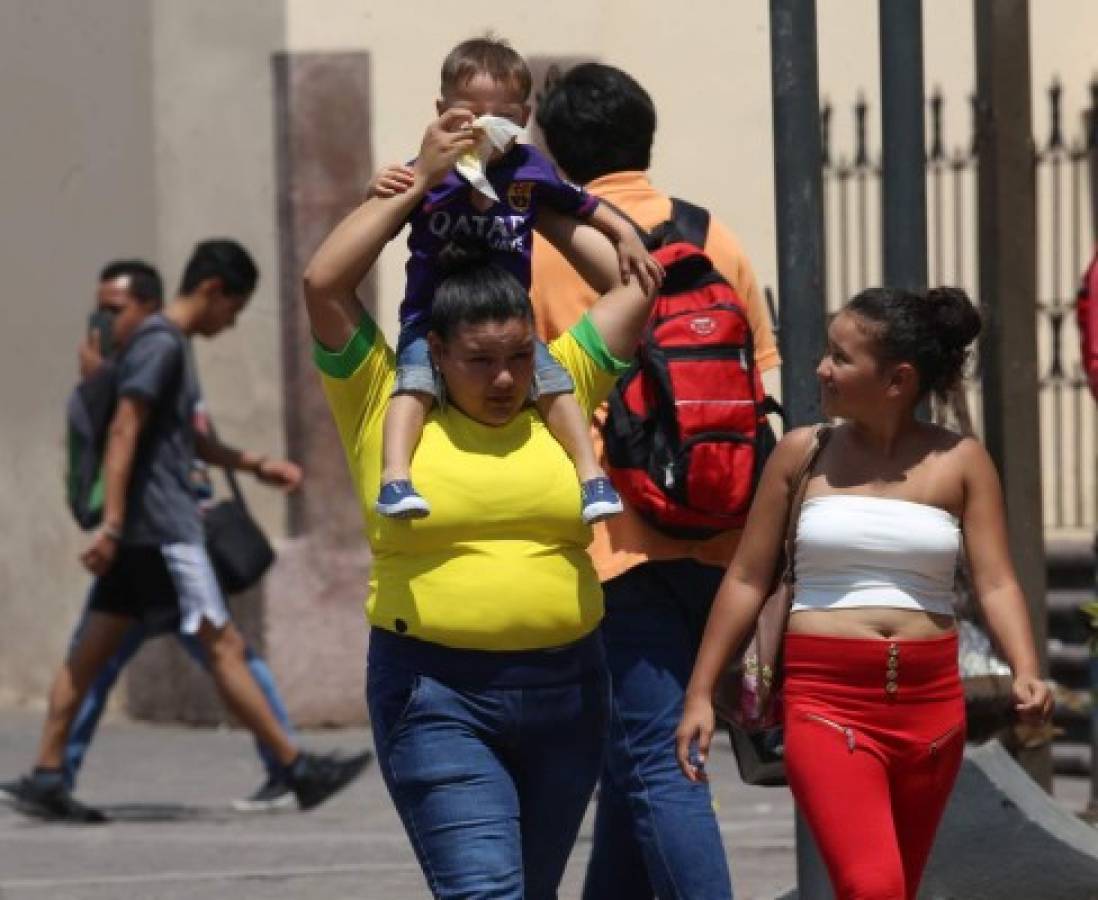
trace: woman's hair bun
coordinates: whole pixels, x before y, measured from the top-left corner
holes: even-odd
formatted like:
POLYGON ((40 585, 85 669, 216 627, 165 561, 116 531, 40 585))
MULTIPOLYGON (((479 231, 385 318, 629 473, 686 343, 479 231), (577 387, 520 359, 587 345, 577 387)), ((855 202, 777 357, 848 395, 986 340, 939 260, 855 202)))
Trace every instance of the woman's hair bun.
POLYGON ((944 286, 928 289, 925 302, 927 315, 940 340, 946 345, 959 349, 965 348, 979 335, 982 325, 981 314, 963 289, 953 287, 944 286))
POLYGON ((938 287, 923 292, 899 288, 883 287, 866 289, 850 300, 845 309, 876 325, 877 350, 882 359, 912 363, 919 373, 920 395, 933 392, 943 397, 955 387, 961 377, 970 352, 968 348, 981 330, 981 315, 964 290, 953 287, 938 287))
POLYGON ((444 245, 439 252, 435 263, 440 281, 452 275, 488 264, 490 258, 487 249, 481 245, 451 241, 444 245))

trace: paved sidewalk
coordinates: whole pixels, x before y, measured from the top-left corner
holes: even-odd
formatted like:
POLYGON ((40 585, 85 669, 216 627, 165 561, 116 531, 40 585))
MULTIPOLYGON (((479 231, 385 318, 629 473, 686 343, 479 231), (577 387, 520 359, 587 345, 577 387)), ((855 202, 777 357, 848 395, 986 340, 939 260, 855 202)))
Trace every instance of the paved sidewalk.
MULTIPOLYGON (((343 794, 311 813, 238 814, 229 807, 230 800, 251 792, 261 779, 249 739, 242 732, 155 726, 119 721, 105 723, 89 757, 77 796, 105 808, 116 821, 106 826, 62 826, 31 821, 0 804, 0 899, 7 900, 182 900, 186 898, 253 900, 376 898, 380 900, 419 900, 429 895, 375 766, 343 794)), ((723 832, 732 863, 737 900, 770 900, 794 883, 792 804, 787 789, 747 788, 740 784, 724 740, 711 763, 723 832)), ((29 764, 37 739, 41 713, 0 709, 0 781, 16 777, 29 764)), ((304 741, 311 748, 356 750, 371 743, 368 729, 308 733, 304 741)), ((560 894, 562 900, 578 897, 590 842, 590 816, 571 858, 560 894)))
MULTIPOLYGON (((159 726, 116 721, 105 723, 90 755, 78 796, 107 810, 116 821, 104 826, 62 826, 29 820, 0 804, 0 900, 221 900, 350 900, 419 900, 429 895, 375 766, 347 791, 312 813, 238 814, 229 807, 232 799, 249 793, 261 779, 249 738, 243 732, 159 726)), ((787 789, 746 788, 739 782, 726 741, 721 740, 710 764, 722 829, 731 860, 737 900, 772 900, 795 883, 792 803, 787 789)), ((0 709, 0 780, 14 778, 26 768, 36 745, 41 713, 0 709)), ((371 743, 366 728, 308 733, 304 742, 313 749, 355 751, 371 743)), ((578 898, 590 844, 590 815, 572 856, 560 893, 562 900, 578 898)), ((1058 778, 1055 794, 1067 809, 1077 813, 1087 805, 1088 781, 1082 778, 1058 778)))

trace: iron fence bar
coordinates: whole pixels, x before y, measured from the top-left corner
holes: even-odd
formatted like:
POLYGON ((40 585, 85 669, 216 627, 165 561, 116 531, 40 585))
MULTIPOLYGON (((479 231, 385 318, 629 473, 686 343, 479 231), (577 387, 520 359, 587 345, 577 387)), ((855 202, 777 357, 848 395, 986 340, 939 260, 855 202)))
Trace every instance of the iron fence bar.
POLYGON ((929 101, 931 116, 931 145, 928 157, 928 164, 932 186, 932 222, 934 283, 940 285, 944 279, 944 230, 943 169, 948 166, 943 147, 942 122, 943 98, 940 87, 936 87, 934 93, 929 101))
POLYGON ((954 210, 954 285, 965 285, 964 262, 965 235, 966 223, 964 213, 964 199, 965 177, 968 162, 962 152, 958 151, 955 155, 952 163, 954 210))
MULTIPOLYGON (((867 147, 866 120, 868 106, 863 96, 859 98, 855 106, 856 150, 854 164, 854 175, 856 199, 858 246, 858 279, 857 292, 869 285, 868 264, 868 221, 867 182, 870 165, 867 147)), ((840 302, 845 302, 851 295, 845 292, 840 302)))
POLYGON ((1089 164, 1088 168, 1089 174, 1092 233, 1093 243, 1098 245, 1098 76, 1091 82, 1090 89, 1091 103, 1087 119, 1088 123, 1086 141, 1089 164))
MULTIPOLYGON (((1082 212, 1082 203, 1080 197, 1082 186, 1083 167, 1086 157, 1085 147, 1077 145, 1069 149, 1068 159, 1070 164, 1071 240, 1071 271, 1076 279, 1082 273, 1081 241, 1083 228, 1081 220, 1082 212)), ((1069 304, 1074 308, 1074 293, 1068 299, 1069 304)))
MULTIPOLYGON (((1068 154, 1070 179, 1070 202, 1071 206, 1070 223, 1071 234, 1070 243, 1070 264, 1074 279, 1078 278, 1081 272, 1080 244, 1082 204, 1080 199, 1082 168, 1086 150, 1077 146, 1069 148, 1068 154)), ((1085 520, 1084 511, 1083 431, 1085 420, 1085 412, 1081 402, 1082 396, 1077 377, 1070 379, 1071 395, 1074 401, 1073 420, 1074 453, 1073 481, 1075 488, 1073 525, 1081 526, 1085 520)), ((1070 315, 1074 314, 1076 300, 1073 293, 1066 303, 1070 315)))
POLYGON ((938 285, 943 283, 943 218, 942 177, 942 167, 940 161, 935 160, 931 165, 932 190, 931 195, 932 203, 934 279, 934 283, 938 285))
POLYGON ((849 231, 850 227, 849 218, 849 182, 851 171, 844 163, 839 169, 838 178, 839 202, 839 233, 840 237, 839 254, 840 277, 838 305, 842 304, 850 295, 849 268, 849 231))
MULTIPOLYGON (((821 253, 823 261, 824 273, 822 283, 822 303, 825 317, 831 301, 831 280, 828 274, 829 267, 828 263, 831 244, 828 233, 827 222, 830 216, 830 189, 833 176, 831 165, 831 152, 830 145, 832 108, 829 101, 825 100, 820 110, 821 169, 822 175, 820 183, 821 199, 821 253)), ((772 295, 768 290, 767 298, 771 306, 772 319, 776 321, 772 295)))
MULTIPOLYGON (((1075 464, 1073 478, 1076 489, 1074 493, 1075 497, 1074 524, 1081 527, 1085 521, 1084 510, 1084 453, 1083 426, 1085 415, 1083 404, 1086 382, 1080 378, 1074 378, 1072 385, 1072 397, 1074 401, 1074 424, 1073 435, 1075 440, 1074 455, 1075 464)), ((1093 764, 1098 766, 1098 759, 1093 764)))

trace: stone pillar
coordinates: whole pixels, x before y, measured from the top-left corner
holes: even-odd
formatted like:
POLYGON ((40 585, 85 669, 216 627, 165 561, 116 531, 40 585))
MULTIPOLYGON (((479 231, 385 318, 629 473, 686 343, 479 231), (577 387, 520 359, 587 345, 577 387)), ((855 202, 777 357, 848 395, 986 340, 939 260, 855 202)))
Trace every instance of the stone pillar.
MULTIPOLYGON (((372 171, 369 54, 363 52, 279 53, 274 59, 285 423, 288 454, 306 469, 304 488, 289 499, 289 538, 281 550, 278 568, 266 582, 266 652, 292 714, 298 722, 342 724, 364 720, 363 680, 366 625, 362 608, 367 586, 369 551, 363 535, 361 515, 345 458, 312 361, 312 338, 301 294, 302 272, 319 243, 346 214, 362 201, 372 171)), ((371 277, 360 289, 360 297, 371 314, 377 316, 376 280, 371 277)))

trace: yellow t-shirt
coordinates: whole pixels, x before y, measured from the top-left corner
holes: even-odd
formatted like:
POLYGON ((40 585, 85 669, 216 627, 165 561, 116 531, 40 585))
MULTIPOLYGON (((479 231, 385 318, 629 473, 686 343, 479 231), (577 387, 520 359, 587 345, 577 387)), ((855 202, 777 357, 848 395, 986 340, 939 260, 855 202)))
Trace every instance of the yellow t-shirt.
MULTIPOLYGON (((580 519, 579 483, 572 462, 533 408, 524 409, 507 425, 492 428, 472 420, 451 406, 430 412, 411 466, 412 481, 431 504, 431 516, 417 520, 398 520, 377 515, 373 507, 380 481, 383 420, 395 378, 395 357, 368 316, 345 346, 335 353, 314 345, 314 359, 344 448, 365 521, 365 531, 374 554, 366 611, 371 625, 449 647, 485 650, 525 650, 561 646, 589 634, 603 615, 602 592, 586 549, 592 532, 580 519)), ((607 396, 616 375, 626 366, 611 356, 590 319, 584 319, 550 345, 551 352, 573 377, 577 400, 588 417, 607 396)))
MULTIPOLYGON (((596 526, 590 552, 601 581, 606 581, 648 561, 689 558, 725 568, 732 559, 741 533, 738 529, 722 532, 706 540, 685 540, 673 538, 651 527, 626 501, 625 512, 596 526)), ((530 293, 540 335, 547 341, 571 327, 596 299, 595 293, 548 242, 535 233, 532 261, 532 285, 530 293)), ((767 312, 749 260, 733 234, 715 218, 711 219, 705 250, 718 270, 733 286, 744 303, 754 339, 756 364, 762 372, 781 363, 767 312)), ((650 229, 671 217, 672 199, 654 187, 643 172, 629 171, 605 175, 584 186, 591 194, 610 201, 643 228, 650 229)), ((601 460, 605 465, 600 427, 606 412, 600 411, 591 435, 601 460)))

